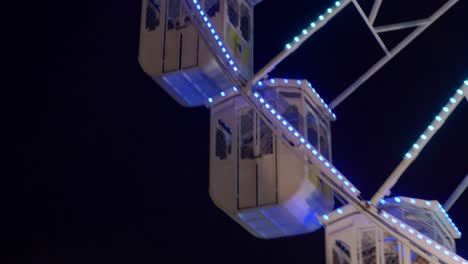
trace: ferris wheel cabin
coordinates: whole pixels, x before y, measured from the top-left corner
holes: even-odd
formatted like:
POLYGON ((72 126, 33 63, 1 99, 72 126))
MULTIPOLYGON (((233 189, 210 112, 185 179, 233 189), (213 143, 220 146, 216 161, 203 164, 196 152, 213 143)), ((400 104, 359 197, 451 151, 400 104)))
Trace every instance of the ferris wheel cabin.
MULTIPOLYGON (((333 191, 318 178, 321 171, 318 167, 309 168, 291 150, 300 146, 276 136, 268 125, 244 100, 239 94, 230 94, 214 98, 211 109, 210 184, 209 191, 212 199, 216 205, 254 235, 261 238, 273 238, 308 233, 318 229, 322 226, 315 216, 332 210, 334 203, 333 191)), ((308 141, 318 149, 325 158, 331 161, 331 139, 330 122, 334 120, 334 116, 317 93, 306 80, 271 79, 263 82, 259 82, 255 88, 286 120, 307 137, 308 141)))
MULTIPOLYGON (((212 56, 202 37, 197 31, 185 9, 182 0, 142 0, 142 9, 140 35, 139 62, 144 71, 162 88, 181 105, 188 107, 192 107, 204 105, 208 99, 220 93, 223 88, 230 87, 231 83, 212 56)), ((248 79, 252 76, 253 68, 253 5, 260 1, 228 0, 201 0, 199 2, 219 35, 216 36, 223 42, 237 64, 242 77, 248 79)))

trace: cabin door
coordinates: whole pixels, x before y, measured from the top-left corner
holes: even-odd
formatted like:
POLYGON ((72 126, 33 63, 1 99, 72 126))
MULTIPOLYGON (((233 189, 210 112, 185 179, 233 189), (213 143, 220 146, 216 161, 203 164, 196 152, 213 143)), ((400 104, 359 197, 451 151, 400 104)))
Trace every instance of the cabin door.
POLYGON ((276 203, 276 167, 275 162, 273 132, 251 109, 240 113, 239 120, 239 151, 238 188, 238 208, 243 209, 267 205, 276 203))

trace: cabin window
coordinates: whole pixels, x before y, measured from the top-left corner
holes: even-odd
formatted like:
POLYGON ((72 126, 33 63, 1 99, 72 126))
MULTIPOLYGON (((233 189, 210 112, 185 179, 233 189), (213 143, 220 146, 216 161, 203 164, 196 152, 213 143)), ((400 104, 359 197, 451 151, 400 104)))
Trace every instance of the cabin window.
POLYGON ((160 22, 160 5, 158 1, 159 0, 148 0, 146 8, 145 21, 145 28, 150 31, 154 30, 159 26, 160 22))
POLYGON ((206 12, 207 13, 209 17, 213 17, 218 11, 219 13, 220 5, 219 0, 206 0, 205 4, 205 8, 206 12))
POLYGON ((240 30, 244 39, 247 41, 251 40, 250 39, 250 17, 249 10, 243 3, 241 9, 240 15, 241 13, 240 24, 240 30))
POLYGON ((181 0, 171 0, 169 1, 168 2, 168 28, 169 30, 172 29, 179 27, 179 18, 181 15, 181 0))
POLYGON ((306 119, 307 125, 307 138, 310 143, 314 146, 317 147, 318 145, 318 129, 316 116, 309 112, 307 114, 307 121, 306 119))
POLYGON ((284 118, 296 129, 302 133, 302 116, 300 116, 297 106, 293 105, 289 105, 283 113, 284 118))
POLYGON ((336 240, 333 249, 333 264, 349 264, 351 259, 350 248, 347 244, 340 240, 336 240))
POLYGON ((329 153, 329 144, 327 130, 322 126, 324 125, 320 125, 320 151, 324 157, 325 157, 328 159, 330 158, 329 153))
POLYGON ((247 113, 241 116, 241 147, 241 159, 254 159, 253 139, 253 112, 252 110, 247 113))
POLYGON ((216 130, 216 139, 215 148, 216 158, 220 160, 226 160, 229 154, 230 155, 231 154, 232 136, 232 132, 231 128, 228 123, 227 124, 224 120, 220 119, 218 122, 216 130))
POLYGON ((237 0, 228 0, 228 13, 229 19, 231 23, 234 27, 236 27, 238 26, 239 16, 238 12, 239 8, 239 5, 237 0))
POLYGON ((260 147, 261 153, 262 155, 267 154, 273 154, 273 133, 271 129, 263 120, 259 118, 260 124, 260 147))

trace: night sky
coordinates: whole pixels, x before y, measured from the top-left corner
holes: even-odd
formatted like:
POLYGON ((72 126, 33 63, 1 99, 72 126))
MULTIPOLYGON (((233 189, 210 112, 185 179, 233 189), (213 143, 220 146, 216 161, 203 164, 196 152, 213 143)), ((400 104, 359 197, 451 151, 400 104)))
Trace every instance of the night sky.
MULTIPOLYGON (((1 236, 6 243, 7 263, 178 263, 184 261, 202 263, 324 263, 324 230, 307 235, 271 240, 256 239, 215 206, 208 196, 209 136, 209 110, 204 107, 190 109, 178 105, 143 72, 138 63, 140 1, 60 1, 60 3, 35 3, 25 8, 7 9, 7 34, 11 34, 11 49, 4 49, 12 58, 9 68, 15 70, 13 85, 5 85, 3 123, 8 135, 2 141, 8 149, 2 178, 6 179, 2 214, 5 230, 1 236)), ((468 1, 462 0, 335 110, 337 120, 332 126, 333 162, 369 199, 449 98, 468 76, 468 1)), ((275 70, 270 77, 307 78, 327 102, 331 101, 383 54, 354 8, 348 7, 275 70)), ((457 109, 393 189, 396 195, 445 201, 468 172, 468 104, 465 100, 457 109)), ((303 0, 287 1, 266 0, 255 8, 255 69, 259 69, 275 55, 305 26, 332 2, 303 0)), ((439 0, 419 1, 385 0, 377 25, 425 17, 444 2, 439 0)), ((466 192, 449 213, 463 234, 468 235, 468 195, 466 192)), ((468 258, 468 238, 464 237, 457 244, 461 256, 468 258)), ((404 35, 391 33, 383 38, 391 47, 404 35)), ((372 1, 361 1, 365 7, 372 1)))

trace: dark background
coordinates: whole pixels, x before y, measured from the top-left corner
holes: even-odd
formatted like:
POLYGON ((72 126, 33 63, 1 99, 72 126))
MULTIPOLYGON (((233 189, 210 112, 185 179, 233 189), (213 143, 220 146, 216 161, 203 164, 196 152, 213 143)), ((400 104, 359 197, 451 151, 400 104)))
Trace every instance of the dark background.
MULTIPOLYGON (((324 230, 307 235, 266 241, 256 239, 213 205, 208 195, 209 110, 203 107, 191 109, 181 107, 144 74, 137 61, 141 1, 62 1, 57 2, 28 2, 23 6, 4 8, 7 69, 4 79, 11 81, 2 86, 3 149, 7 149, 3 164, 2 219, 6 221, 2 238, 6 243, 7 263, 176 263, 185 261, 203 263, 324 263, 324 230)), ((334 163, 369 199, 449 98, 468 76, 468 1, 461 1, 335 110, 338 119, 333 125, 333 145, 334 163)), ((307 78, 329 103, 382 54, 357 12, 349 6, 272 73, 272 77, 307 78)), ((393 189, 396 195, 445 201, 468 172, 468 105, 465 100, 457 109, 393 189)), ((267 0, 255 10, 255 69, 259 69, 333 1, 283 1, 267 0)), ((415 1, 385 1, 376 25, 426 17, 445 1, 415 1)), ((467 210, 468 198, 466 192, 449 213, 463 234, 468 234, 467 210)), ((468 240, 465 236, 458 242, 459 254, 468 258, 468 240)), ((392 44, 403 36, 390 33, 383 38, 392 44)), ((365 7, 372 1, 362 1, 365 7)))

